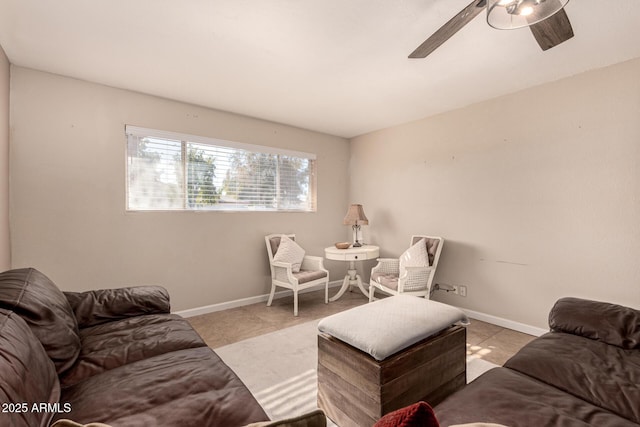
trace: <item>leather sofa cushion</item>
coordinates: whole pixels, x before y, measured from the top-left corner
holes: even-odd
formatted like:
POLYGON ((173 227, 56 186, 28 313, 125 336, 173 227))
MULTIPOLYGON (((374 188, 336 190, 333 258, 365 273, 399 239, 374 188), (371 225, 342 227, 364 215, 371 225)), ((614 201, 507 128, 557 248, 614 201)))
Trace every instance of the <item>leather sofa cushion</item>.
POLYGON ((557 300, 549 315, 549 325, 552 331, 556 331, 574 334, 627 349, 640 349, 640 310, 604 302, 568 297, 557 300))
POLYGON ((570 334, 555 332, 544 335, 532 341, 506 362, 504 366, 513 369, 572 394, 586 401, 640 424, 640 350, 627 350, 611 345, 570 334))
POLYGON ((64 295, 48 277, 33 268, 25 268, 6 271, 0 274, 0 307, 14 312, 22 317, 42 344, 48 355, 55 364, 57 373, 61 374, 73 365, 80 351, 80 340, 78 326, 69 302, 64 295))
POLYGON ((112 321, 140 315, 170 313, 170 300, 168 292, 160 286, 138 286, 126 288, 105 289, 82 292, 63 292, 70 303, 80 329, 112 321))
POLYGON ((163 354, 116 368, 91 377, 73 386, 63 389, 61 400, 72 404, 72 413, 61 414, 56 418, 70 418, 79 423, 100 422, 117 427, 150 426, 160 427, 239 426, 269 419, 263 410, 242 382, 227 366, 214 351, 207 347, 200 347, 163 354))
POLYGON ((61 377, 61 383, 63 387, 67 387, 94 375, 130 363, 176 350, 207 346, 202 339, 186 320, 177 315, 167 314, 137 316, 81 329, 82 350, 75 365, 61 377))
POLYGON ((513 427, 589 427, 593 426, 604 427, 638 427, 637 424, 595 406, 583 400, 513 370, 504 368, 494 368, 470 383, 464 388, 451 396, 434 408, 437 417, 441 427, 447 427, 457 424, 476 422, 480 421, 507 425, 513 427))
POLYGON ((60 395, 60 388, 55 368, 41 344, 24 320, 15 313, 0 309, 0 402, 3 406, 0 415, 0 425, 18 427, 48 426, 52 413, 34 411, 32 405, 43 403, 57 403, 60 395))

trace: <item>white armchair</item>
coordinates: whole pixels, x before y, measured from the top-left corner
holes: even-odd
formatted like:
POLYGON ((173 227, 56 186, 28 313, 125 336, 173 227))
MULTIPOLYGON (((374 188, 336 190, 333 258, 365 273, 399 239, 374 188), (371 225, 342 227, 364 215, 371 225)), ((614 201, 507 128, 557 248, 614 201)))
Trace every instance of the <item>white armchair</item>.
POLYGON ((369 294, 369 301, 374 301, 374 291, 378 290, 391 295, 405 294, 418 296, 430 299, 431 288, 442 249, 444 241, 443 237, 438 237, 419 235, 413 235, 410 247, 399 259, 383 258, 378 259, 378 263, 371 271, 369 294))
POLYGON ((290 251, 283 257, 277 255, 281 244, 282 237, 285 236, 294 241, 295 241, 295 234, 284 235, 282 234, 272 234, 264 237, 269 258, 271 273, 272 284, 267 306, 271 306, 277 286, 292 290, 294 297, 294 316, 298 316, 298 291, 324 284, 325 296, 325 304, 328 303, 328 294, 329 272, 323 267, 323 257, 305 255, 303 249, 298 246, 290 251))

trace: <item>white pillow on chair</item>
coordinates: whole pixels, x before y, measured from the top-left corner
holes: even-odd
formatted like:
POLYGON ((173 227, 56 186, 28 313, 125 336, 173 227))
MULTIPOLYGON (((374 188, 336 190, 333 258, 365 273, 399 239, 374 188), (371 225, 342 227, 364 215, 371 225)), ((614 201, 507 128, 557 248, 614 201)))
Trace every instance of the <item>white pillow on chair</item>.
POLYGON ((282 262, 292 264, 292 272, 299 272, 303 260, 305 255, 305 250, 302 248, 294 241, 285 235, 282 234, 280 244, 273 260, 275 262, 282 262))
POLYGON ((406 273, 406 267, 428 267, 430 264, 428 254, 426 247, 426 239, 421 239, 404 252, 399 259, 399 273, 401 278, 406 273))

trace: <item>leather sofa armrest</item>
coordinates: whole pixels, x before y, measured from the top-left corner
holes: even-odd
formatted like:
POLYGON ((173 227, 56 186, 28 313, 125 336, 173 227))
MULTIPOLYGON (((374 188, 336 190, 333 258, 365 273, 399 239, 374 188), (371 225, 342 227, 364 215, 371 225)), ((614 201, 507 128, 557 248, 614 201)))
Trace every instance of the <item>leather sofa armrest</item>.
POLYGON ((147 314, 162 314, 170 312, 170 299, 167 290, 159 286, 138 286, 124 288, 96 290, 83 292, 64 292, 71 305, 80 328, 88 327, 115 320, 147 314))
POLYGON ((581 336, 626 349, 640 349, 640 311, 631 308, 609 303, 567 297, 557 301, 549 315, 549 325, 552 331, 568 333, 581 336))

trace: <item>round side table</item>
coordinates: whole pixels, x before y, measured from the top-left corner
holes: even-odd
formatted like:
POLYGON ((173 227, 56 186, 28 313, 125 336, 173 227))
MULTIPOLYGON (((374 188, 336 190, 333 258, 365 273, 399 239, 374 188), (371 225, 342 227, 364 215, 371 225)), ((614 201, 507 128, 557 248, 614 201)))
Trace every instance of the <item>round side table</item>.
POLYGON ((330 260, 343 261, 349 261, 349 266, 348 273, 345 277, 342 285, 337 294, 330 299, 330 301, 336 301, 342 296, 351 285, 357 285, 363 294, 368 297, 369 295, 363 285, 360 277, 357 273, 355 262, 360 261, 379 258, 379 247, 372 245, 364 245, 359 247, 351 247, 347 249, 339 249, 334 246, 325 248, 325 257, 330 260))

